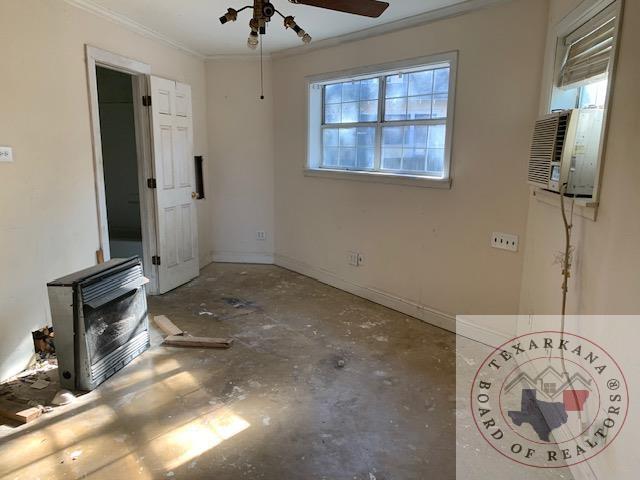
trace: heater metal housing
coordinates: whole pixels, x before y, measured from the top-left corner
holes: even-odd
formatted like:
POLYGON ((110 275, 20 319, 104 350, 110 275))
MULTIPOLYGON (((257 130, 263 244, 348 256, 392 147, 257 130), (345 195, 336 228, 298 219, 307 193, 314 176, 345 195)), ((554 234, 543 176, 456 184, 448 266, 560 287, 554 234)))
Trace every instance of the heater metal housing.
POLYGON ((61 387, 71 390, 91 391, 129 363, 148 348, 150 343, 145 286, 148 281, 143 274, 141 259, 137 257, 126 259, 115 259, 55 280, 47 284, 53 324, 56 335, 56 351, 61 387))

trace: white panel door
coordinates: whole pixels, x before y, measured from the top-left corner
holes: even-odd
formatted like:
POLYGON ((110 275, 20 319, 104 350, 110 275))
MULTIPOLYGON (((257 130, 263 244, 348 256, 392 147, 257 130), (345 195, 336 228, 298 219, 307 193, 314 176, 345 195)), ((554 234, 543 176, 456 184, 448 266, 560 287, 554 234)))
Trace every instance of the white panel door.
POLYGON ((193 154, 193 132, 191 90, 188 85, 157 77, 151 76, 151 101, 154 154, 154 170, 156 182, 155 194, 156 198, 159 263, 158 268, 159 292, 164 293, 177 287, 198 276, 199 272, 197 222, 195 199, 195 178, 193 154))

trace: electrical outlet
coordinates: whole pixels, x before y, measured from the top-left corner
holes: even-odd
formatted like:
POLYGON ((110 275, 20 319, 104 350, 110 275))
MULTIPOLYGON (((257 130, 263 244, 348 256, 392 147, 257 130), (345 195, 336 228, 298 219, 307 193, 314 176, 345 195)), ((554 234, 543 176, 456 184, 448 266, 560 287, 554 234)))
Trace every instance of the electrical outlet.
POLYGON ((515 235, 498 232, 494 232, 491 236, 491 247, 516 252, 518 251, 519 236, 515 235))
POLYGON ((256 234, 256 239, 259 241, 265 241, 266 239, 266 232, 264 231, 257 231, 256 234))
POLYGON ((356 267, 360 265, 359 261, 360 259, 360 254, 357 252, 350 251, 349 253, 348 251, 348 259, 349 265, 354 266, 356 267))
POLYGON ((12 148, 7 146, 0 146, 0 162, 13 162, 13 155, 12 148))
POLYGON ((358 253, 358 266, 362 266, 364 263, 364 256, 360 253, 358 253))

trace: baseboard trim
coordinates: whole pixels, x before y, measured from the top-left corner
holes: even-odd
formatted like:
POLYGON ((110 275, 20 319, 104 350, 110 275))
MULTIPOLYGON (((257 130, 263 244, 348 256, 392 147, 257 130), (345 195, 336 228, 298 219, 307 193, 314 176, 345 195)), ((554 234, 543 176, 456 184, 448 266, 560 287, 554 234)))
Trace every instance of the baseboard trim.
POLYGON ((212 257, 214 262, 225 263, 236 263, 259 264, 274 264, 274 255, 265 253, 255 253, 233 252, 214 252, 212 257))
POLYGON ((496 348, 512 339, 516 335, 509 335, 484 327, 478 325, 463 316, 456 316, 456 333, 462 336, 484 344, 493 348, 496 348))
POLYGON ((312 266, 304 262, 286 256, 275 254, 275 261, 276 265, 312 278, 331 286, 413 317, 440 328, 456 333, 456 320, 454 316, 377 289, 365 286, 346 280, 327 270, 312 266))

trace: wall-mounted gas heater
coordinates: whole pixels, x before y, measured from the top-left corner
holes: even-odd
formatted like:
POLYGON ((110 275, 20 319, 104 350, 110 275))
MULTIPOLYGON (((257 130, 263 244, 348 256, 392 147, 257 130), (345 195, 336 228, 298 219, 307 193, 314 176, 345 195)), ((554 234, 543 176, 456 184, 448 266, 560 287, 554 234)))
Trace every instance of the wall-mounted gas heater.
POLYGON ((61 386, 70 390, 92 390, 148 348, 150 343, 146 299, 144 285, 149 281, 144 277, 141 262, 137 257, 127 259, 115 259, 53 281, 47 285, 53 323, 56 334, 56 349, 61 386))
POLYGON ((545 116, 536 121, 529 160, 528 183, 555 192, 560 192, 562 185, 567 184, 566 193, 570 195, 591 197, 593 193, 599 152, 599 141, 604 115, 603 108, 588 108, 560 111, 545 116))

